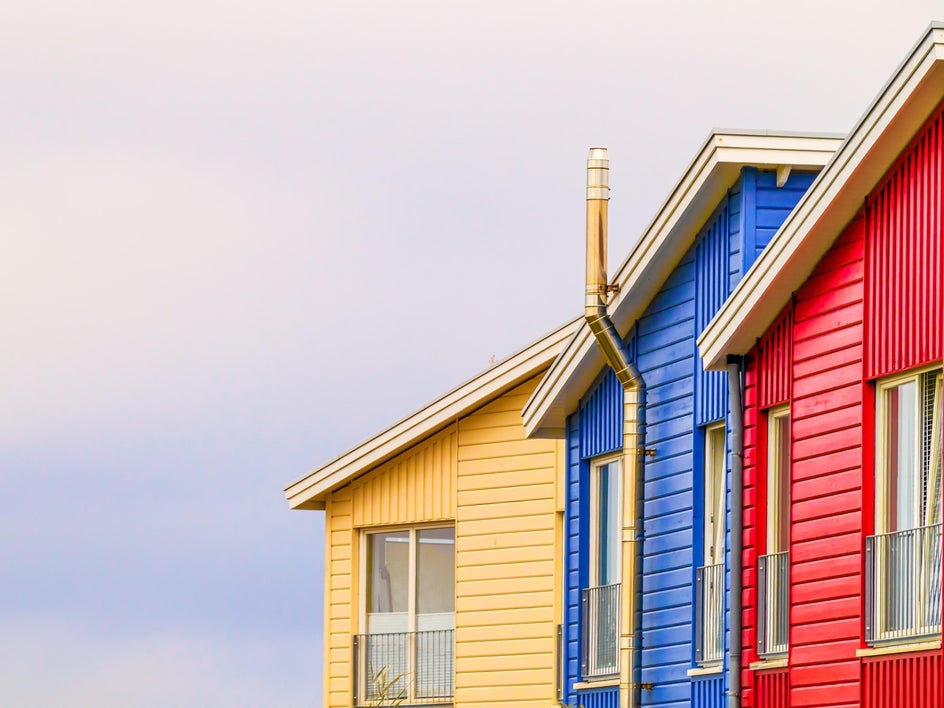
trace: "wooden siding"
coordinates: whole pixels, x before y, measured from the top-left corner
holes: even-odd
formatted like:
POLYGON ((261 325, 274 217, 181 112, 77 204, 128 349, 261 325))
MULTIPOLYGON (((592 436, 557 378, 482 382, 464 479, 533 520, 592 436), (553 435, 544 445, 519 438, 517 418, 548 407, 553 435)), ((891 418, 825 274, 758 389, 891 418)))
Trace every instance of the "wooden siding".
POLYGON ((760 708, 791 708, 789 685, 789 675, 787 670, 768 671, 758 672, 755 679, 756 683, 756 705, 760 708))
MULTIPOLYGON (((779 224, 812 181, 812 175, 796 174, 781 191, 776 188, 774 174, 747 169, 717 208, 688 252, 680 255, 677 266, 655 294, 633 331, 634 358, 647 384, 646 447, 655 450, 655 457, 645 460, 645 513, 642 681, 655 687, 644 694, 644 705, 709 708, 724 696, 724 676, 694 680, 686 675, 694 663, 694 593, 695 567, 701 565, 703 516, 702 425, 724 418, 728 409, 726 374, 705 373, 696 355, 695 336, 712 317, 779 224)), ((609 371, 588 392, 577 411, 568 418, 568 477, 566 515, 566 541, 565 636, 567 673, 565 703, 587 703, 592 693, 572 691, 572 683, 579 680, 580 590, 587 586, 587 458, 621 448, 622 394, 609 371)))
POLYGON ((792 357, 793 313, 792 306, 788 306, 784 312, 780 315, 762 339, 757 348, 758 367, 761 374, 758 381, 758 405, 762 408, 767 408, 789 401, 792 384, 792 357))
POLYGON ((944 705, 944 689, 942 656, 940 651, 917 654, 905 654, 870 658, 863 660, 863 708, 926 708, 944 705))
POLYGON ((534 378, 457 422, 457 481, 456 684, 455 703, 463 708, 483 708, 499 705, 546 707, 554 701, 556 685, 555 665, 556 629, 560 615, 561 566, 556 488, 563 459, 564 441, 525 439, 520 412, 539 379, 534 378))
POLYGON ((944 305, 942 299, 942 263, 944 259, 944 237, 942 233, 942 190, 944 186, 944 118, 939 111, 898 160, 880 186, 867 201, 868 238, 867 243, 869 326, 867 331, 866 372, 868 378, 876 378, 942 359, 944 338, 944 305))
POLYGON ((863 430, 862 379, 864 219, 858 217, 846 229, 797 293, 794 313, 791 477, 790 586, 790 706, 857 706, 859 702, 859 663, 854 654, 860 642, 862 572, 862 458, 863 430))
POLYGON ((353 524, 353 504, 350 486, 331 494, 326 504, 326 552, 325 623, 324 667, 325 674, 324 705, 328 708, 348 708, 352 701, 352 635, 357 632, 356 603, 353 599, 357 597, 356 575, 354 571, 355 539, 353 524))
POLYGON ((354 526, 360 527, 415 523, 454 519, 456 515, 456 479, 457 457, 455 425, 445 431, 403 453, 352 483, 354 526))
POLYGON ((760 467, 759 452, 758 366, 756 356, 750 354, 745 360, 743 401, 744 405, 744 428, 742 517, 743 521, 742 546, 742 662, 741 684, 742 705, 747 707, 760 706, 754 694, 754 672, 748 668, 751 663, 758 660, 756 624, 757 614, 757 556, 763 552, 764 534, 760 532, 763 527, 758 515, 758 503, 762 485, 757 472, 760 467))

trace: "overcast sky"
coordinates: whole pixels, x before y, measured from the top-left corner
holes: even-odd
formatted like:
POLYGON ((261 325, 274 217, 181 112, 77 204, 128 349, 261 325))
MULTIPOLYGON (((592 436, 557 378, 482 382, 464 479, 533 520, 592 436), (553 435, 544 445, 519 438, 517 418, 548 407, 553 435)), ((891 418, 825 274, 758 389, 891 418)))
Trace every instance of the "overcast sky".
POLYGON ((582 300, 584 162, 589 145, 611 148, 611 267, 621 261, 713 126, 847 132, 940 8, 937 2, 670 2, 279 2, 57 2, 29 0, 0 9, 0 317, 4 382, 0 405, 0 702, 4 706, 320 706, 324 515, 288 511, 282 487, 438 395, 579 313, 582 300))

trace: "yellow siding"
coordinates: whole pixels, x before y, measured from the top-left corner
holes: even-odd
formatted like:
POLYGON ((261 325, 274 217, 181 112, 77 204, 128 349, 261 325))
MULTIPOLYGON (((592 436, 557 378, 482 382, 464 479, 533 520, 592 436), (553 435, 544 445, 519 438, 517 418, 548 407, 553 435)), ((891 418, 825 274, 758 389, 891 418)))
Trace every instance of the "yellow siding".
POLYGON ((455 487, 457 456, 456 447, 456 432, 454 424, 449 429, 414 447, 352 483, 354 524, 357 527, 416 523, 455 519, 455 487))
POLYGON ((479 708, 501 705, 546 707, 555 703, 555 635, 559 614, 558 513, 560 478, 563 446, 555 441, 526 440, 519 413, 538 381, 536 377, 458 422, 456 641, 456 707, 479 708))
POLYGON ((453 520, 456 524, 456 708, 481 708, 504 705, 523 708, 553 705, 555 698, 555 634, 560 615, 561 518, 563 442, 525 439, 520 412, 538 381, 536 377, 330 495, 326 507, 325 668, 325 708, 348 708, 351 704, 351 635, 359 631, 359 528, 453 520))
POLYGON ((350 487, 346 487, 330 495, 326 505, 326 537, 329 541, 326 551, 324 678, 324 704, 326 708, 341 708, 351 706, 351 659, 352 635, 356 628, 356 602, 355 575, 352 571, 354 552, 354 538, 352 508, 352 496, 350 487))

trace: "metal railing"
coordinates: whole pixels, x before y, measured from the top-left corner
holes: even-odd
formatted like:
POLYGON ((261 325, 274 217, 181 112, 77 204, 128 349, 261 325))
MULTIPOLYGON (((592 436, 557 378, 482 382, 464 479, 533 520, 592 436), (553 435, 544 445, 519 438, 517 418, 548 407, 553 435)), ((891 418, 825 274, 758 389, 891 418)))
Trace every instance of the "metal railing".
POLYGON ((452 703, 454 692, 454 629, 421 632, 355 635, 353 645, 353 706, 372 706, 385 697, 388 703, 403 697, 403 706, 452 703))
POLYGON ((723 658, 724 632, 724 564, 720 563, 696 568, 696 662, 700 664, 709 664, 721 662, 723 658))
POLYGON ((866 642, 871 643, 909 639, 939 635, 941 631, 942 569, 942 524, 935 524, 918 528, 866 537, 866 642))
POLYGON ((767 657, 787 654, 788 648, 789 608, 789 552, 782 552, 758 557, 758 604, 757 649, 759 657, 767 657))
POLYGON ((620 597, 621 584, 613 584, 583 589, 582 600, 582 621, 581 670, 583 679, 603 678, 619 675, 619 645, 620 597))
POLYGON ((556 627, 556 646, 555 681, 556 699, 558 703, 562 703, 564 696, 564 682, 565 670, 564 663, 565 659, 564 652, 564 639, 563 626, 559 623, 556 627))

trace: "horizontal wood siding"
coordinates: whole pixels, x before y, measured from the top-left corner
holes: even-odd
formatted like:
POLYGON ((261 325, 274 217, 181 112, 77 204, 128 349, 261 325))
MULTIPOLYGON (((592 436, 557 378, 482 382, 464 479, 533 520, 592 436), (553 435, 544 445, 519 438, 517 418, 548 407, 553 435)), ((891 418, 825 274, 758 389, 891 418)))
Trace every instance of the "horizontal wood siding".
POLYGON ((942 233, 942 190, 944 186, 944 117, 938 113, 897 161, 881 185, 867 200, 868 244, 867 248, 869 321, 866 371, 868 378, 876 378, 941 359, 944 339, 944 305, 942 301, 942 261, 944 257, 944 237, 942 233))
POLYGON ((587 495, 581 493, 582 470, 588 464, 581 460, 579 412, 575 412, 567 418, 566 455, 566 500, 564 524, 565 547, 564 566, 564 704, 577 704, 576 694, 572 685, 580 680, 580 651, 581 621, 580 612, 581 604, 580 591, 587 583, 586 559, 588 543, 587 530, 581 531, 581 524, 586 525, 587 495))
POLYGON ((559 463, 563 458, 563 441, 525 439, 520 412, 538 382, 537 376, 458 422, 457 431, 458 472, 457 481, 458 511, 456 525, 457 561, 456 604, 456 705, 466 708, 483 708, 499 705, 544 708, 553 702, 555 694, 556 626, 559 622, 559 603, 556 599, 561 577, 556 560, 557 519, 555 490, 559 463))
POLYGON ((860 215, 847 227, 796 294, 793 330, 793 393, 791 403, 791 484, 789 677, 791 706, 858 706, 860 701, 859 662, 854 652, 860 646, 863 570, 862 541, 863 371, 864 220, 860 215))
POLYGON ((695 372, 695 247, 683 257, 646 310, 637 327, 638 366, 647 385, 646 428, 646 447, 655 450, 655 456, 645 458, 645 540, 644 549, 642 682, 654 684, 653 690, 646 693, 646 705, 680 707, 691 705, 691 681, 686 673, 693 663, 693 588, 695 555, 693 551, 693 464, 694 410, 693 383, 695 372))
POLYGON ((445 431, 403 453, 352 483, 354 522, 356 527, 419 523, 431 521, 456 519, 456 494, 457 454, 455 425, 445 431))
POLYGON ((753 258, 745 264, 744 273, 749 268, 767 245, 790 213, 812 184, 818 173, 812 172, 792 172, 782 187, 777 187, 777 177, 774 171, 756 172, 755 193, 755 201, 756 207, 754 247, 753 258))
POLYGON ((944 705, 944 677, 941 651, 916 654, 908 654, 870 658, 864 660, 862 669, 863 681, 863 708, 925 708, 944 705))
POLYGON ((756 358, 753 354, 746 357, 744 377, 744 448, 743 471, 742 598, 742 674, 740 678, 743 706, 752 708, 759 705, 754 696, 754 673, 748 668, 750 663, 758 660, 756 627, 757 591, 756 579, 757 555, 763 550, 758 548, 758 538, 761 534, 758 516, 758 417, 758 366, 756 358))
POLYGON ((352 704, 352 637, 357 631, 355 606, 356 586, 354 568, 354 539, 352 494, 349 486, 330 494, 326 504, 326 576, 325 601, 324 692, 326 708, 347 708, 352 704))

